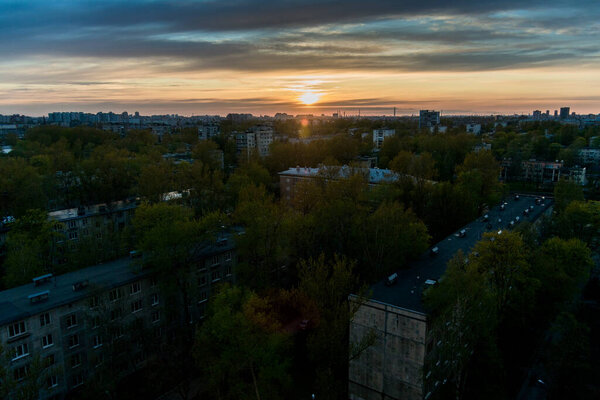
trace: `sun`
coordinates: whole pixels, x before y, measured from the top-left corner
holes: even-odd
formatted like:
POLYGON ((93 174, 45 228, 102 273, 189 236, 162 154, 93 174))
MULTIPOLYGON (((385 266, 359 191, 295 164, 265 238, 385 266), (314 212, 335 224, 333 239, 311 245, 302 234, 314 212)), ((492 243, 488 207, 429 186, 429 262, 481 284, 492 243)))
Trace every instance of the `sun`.
POLYGON ((321 93, 311 91, 307 91, 298 97, 300 98, 298 98, 300 102, 306 105, 311 105, 315 103, 319 100, 322 95, 321 93))

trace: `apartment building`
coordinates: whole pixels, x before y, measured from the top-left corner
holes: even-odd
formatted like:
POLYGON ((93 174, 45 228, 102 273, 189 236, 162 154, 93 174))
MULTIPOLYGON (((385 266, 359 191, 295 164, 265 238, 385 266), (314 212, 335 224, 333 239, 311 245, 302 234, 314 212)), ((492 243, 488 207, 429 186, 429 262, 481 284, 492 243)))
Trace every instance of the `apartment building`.
POLYGON ((370 186, 385 183, 389 183, 397 181, 400 177, 397 173, 386 169, 355 167, 344 166, 340 167, 336 166, 322 166, 318 168, 302 167, 298 166, 279 173, 280 181, 280 192, 281 198, 289 202, 295 196, 296 186, 299 182, 322 179, 326 180, 331 179, 344 179, 356 174, 364 176, 370 186))
POLYGON ((377 129, 373 130, 373 140, 374 148, 379 150, 382 146, 385 139, 389 137, 393 137, 395 134, 395 129, 387 129, 383 128, 385 129, 377 129))
MULTIPOLYGON (((110 371, 112 376, 122 377, 139 368, 152 356, 140 332, 151 332, 152 338, 160 338, 164 330, 168 328, 160 282, 140 266, 140 258, 130 257, 86 268, 59 276, 46 275, 34 279, 32 283, 0 292, 0 343, 9 377, 17 386, 29 384, 32 380, 38 383, 40 399, 62 400, 67 393, 85 385, 102 367, 106 357, 119 357, 116 370, 110 371), (127 343, 121 350, 117 351, 119 343, 127 343)), ((215 286, 224 281, 234 282, 233 268, 237 259, 232 234, 224 234, 214 243, 202 245, 197 252, 197 260, 189 271, 192 297, 188 306, 191 324, 201 321, 206 311, 206 305, 215 286)))
MULTIPOLYGON (((461 229, 462 235, 453 235, 434 245, 431 250, 413 262, 409 269, 400 270, 372 286, 370 298, 361 305, 350 324, 350 343, 357 343, 370 332, 375 332, 375 342, 358 357, 349 362, 349 399, 354 400, 420 400, 430 398, 434 392, 447 382, 444 368, 450 364, 444 359, 432 359, 436 354, 436 339, 431 330, 431 319, 422 301, 423 292, 436 284, 444 275, 447 263, 459 249, 468 253, 484 232, 511 229, 510 221, 518 217, 534 222, 542 215, 551 211, 551 199, 547 199, 543 205, 536 202, 534 197, 521 196, 521 200, 509 202, 504 208, 497 206, 489 211, 489 221, 494 221, 490 230, 485 222, 476 220, 461 229), (523 207, 532 210, 525 218, 522 214, 523 207)), ((357 296, 350 294, 349 301, 357 301, 357 296)))
POLYGON ((269 155, 269 147, 273 141, 273 137, 274 133, 272 127, 260 125, 261 126, 255 126, 243 133, 236 133, 235 135, 237 150, 238 154, 244 154, 248 157, 255 150, 261 158, 269 155))

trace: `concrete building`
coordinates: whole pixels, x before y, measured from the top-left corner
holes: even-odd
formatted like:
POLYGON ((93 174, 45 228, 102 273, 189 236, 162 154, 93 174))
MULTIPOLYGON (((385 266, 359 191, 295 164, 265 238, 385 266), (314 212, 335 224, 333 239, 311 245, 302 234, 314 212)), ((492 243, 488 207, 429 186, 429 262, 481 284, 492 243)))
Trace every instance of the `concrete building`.
POLYGON ((429 128, 434 127, 440 124, 440 112, 431 110, 420 110, 419 117, 419 129, 425 128, 429 128))
POLYGON ((561 107, 560 110, 560 119, 563 120, 568 119, 570 116, 570 107, 561 107))
POLYGON ((476 135, 480 135, 481 133, 481 124, 468 123, 470 124, 466 124, 466 132, 472 134, 476 135))
MULTIPOLYGON (((534 221, 542 214, 549 211, 551 200, 547 199, 543 206, 535 204, 535 198, 522 196, 520 201, 511 201, 502 212, 499 206, 490 210, 488 214, 493 226, 487 230, 487 223, 476 220, 463 228, 465 234, 462 238, 457 234, 449 237, 434 245, 436 256, 432 257, 430 252, 425 253, 407 269, 397 271, 394 279, 387 278, 371 287, 371 298, 361 305, 350 324, 350 343, 357 343, 369 332, 375 332, 375 343, 364 351, 360 356, 350 361, 349 368, 349 399, 354 400, 420 400, 429 398, 431 393, 446 382, 437 380, 433 381, 428 370, 428 356, 435 350, 436 344, 431 329, 431 322, 422 300, 422 295, 425 290, 435 284, 445 273, 447 263, 459 249, 467 253, 486 231, 496 231, 500 229, 510 229, 509 222, 521 214, 524 207, 534 207, 527 220, 534 221)), ((350 295, 350 302, 358 298, 354 295, 350 295)))
POLYGON ((244 133, 236 133, 235 136, 238 154, 246 154, 247 158, 255 150, 261 158, 269 155, 269 147, 272 143, 274 134, 272 127, 260 125, 262 126, 254 126, 244 133))
MULTIPOLYGON (((10 362, 4 366, 17 383, 25 382, 32 365, 38 358, 43 361, 43 369, 36 372, 43 383, 39 393, 39 399, 62 400, 67 393, 85 384, 103 362, 105 353, 116 343, 127 340, 127 352, 120 354, 122 366, 114 372, 116 378, 122 377, 143 365, 152 355, 142 350, 143 344, 132 338, 142 329, 151 331, 153 336, 160 337, 163 330, 169 330, 159 283, 147 270, 141 269, 135 258, 126 258, 53 277, 51 274, 34 279, 33 283, 0 292, 0 342, 10 362)), ((216 243, 202 245, 197 252, 197 261, 189 274, 195 290, 190 306, 190 323, 195 323, 204 317, 207 302, 215 285, 223 281, 234 282, 233 269, 236 259, 233 237, 229 234, 222 236, 216 243)))
POLYGON ((373 130, 373 140, 374 148, 379 149, 382 147, 383 143, 386 138, 391 137, 395 135, 395 130, 393 129, 388 129, 382 128, 384 129, 377 129, 373 130))
POLYGON ((579 161, 582 165, 591 165, 600 166, 600 148, 584 148, 580 149, 578 153, 579 161))
POLYGON ((530 160, 521 162, 522 174, 522 180, 539 183, 556 183, 560 178, 563 166, 563 162, 553 162, 530 160))
POLYGON ((200 140, 207 140, 220 134, 220 126, 216 124, 207 124, 198 127, 198 135, 200 140))
MULTIPOLYGON (((345 179, 357 174, 362 175, 370 186, 386 183, 392 183, 397 181, 403 177, 416 181, 416 178, 407 175, 402 176, 390 170, 374 168, 350 167, 345 165, 341 167, 337 166, 322 166, 318 168, 302 167, 298 166, 279 173, 280 181, 280 192, 281 198, 289 202, 293 199, 296 189, 296 185, 300 182, 312 181, 320 179, 326 181, 330 180, 345 179)), ((434 184, 437 182, 431 181, 427 182, 434 184)))

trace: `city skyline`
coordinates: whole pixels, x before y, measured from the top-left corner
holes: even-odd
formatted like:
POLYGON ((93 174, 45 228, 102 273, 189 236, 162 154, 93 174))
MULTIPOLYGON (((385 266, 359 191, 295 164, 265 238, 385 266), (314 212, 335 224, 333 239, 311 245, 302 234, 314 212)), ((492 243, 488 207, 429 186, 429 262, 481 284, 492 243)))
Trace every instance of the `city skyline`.
POLYGON ((42 115, 55 111, 107 112, 138 111, 143 114, 224 114, 235 112, 272 115, 277 112, 327 114, 342 110, 351 113, 360 109, 361 115, 391 114, 396 106, 398 115, 417 114, 419 109, 435 109, 447 114, 495 114, 530 113, 536 109, 552 111, 566 105, 580 114, 600 112, 600 67, 597 43, 600 39, 599 4, 594 1, 572 1, 567 6, 558 1, 500 2, 463 0, 458 2, 426 1, 415 3, 380 1, 368 4, 352 0, 343 3, 305 1, 182 2, 167 5, 160 2, 131 1, 126 4, 114 1, 77 3, 65 2, 13 2, 0 5, 1 50, 5 56, 0 65, 0 114, 42 115))

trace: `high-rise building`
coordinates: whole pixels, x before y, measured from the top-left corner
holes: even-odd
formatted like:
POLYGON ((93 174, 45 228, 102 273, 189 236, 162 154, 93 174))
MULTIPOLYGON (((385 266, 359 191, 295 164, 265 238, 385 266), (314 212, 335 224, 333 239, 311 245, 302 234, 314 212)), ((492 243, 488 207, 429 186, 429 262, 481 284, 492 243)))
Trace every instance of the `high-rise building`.
POLYGON ((419 119, 419 128, 431 128, 440 125, 440 112, 431 110, 420 110, 419 119))
POLYGON ((570 114, 570 107, 561 107, 560 110, 560 119, 568 119, 570 114))
POLYGON ((386 138, 391 137, 395 135, 395 130, 393 129, 387 129, 383 128, 385 129, 377 129, 373 130, 373 142, 376 149, 380 149, 385 139, 386 138))

